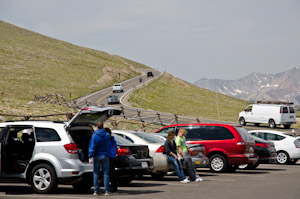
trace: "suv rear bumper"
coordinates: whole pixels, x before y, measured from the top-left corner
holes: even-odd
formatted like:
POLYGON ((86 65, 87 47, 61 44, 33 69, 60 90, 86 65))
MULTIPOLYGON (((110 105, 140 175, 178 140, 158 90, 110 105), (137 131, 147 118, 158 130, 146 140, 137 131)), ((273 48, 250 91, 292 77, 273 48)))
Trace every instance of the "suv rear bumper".
POLYGON ((236 155, 232 155, 228 156, 228 164, 231 165, 235 165, 250 164, 254 164, 258 161, 258 157, 256 156, 250 156, 248 157, 247 155, 243 154, 238 154, 236 155))

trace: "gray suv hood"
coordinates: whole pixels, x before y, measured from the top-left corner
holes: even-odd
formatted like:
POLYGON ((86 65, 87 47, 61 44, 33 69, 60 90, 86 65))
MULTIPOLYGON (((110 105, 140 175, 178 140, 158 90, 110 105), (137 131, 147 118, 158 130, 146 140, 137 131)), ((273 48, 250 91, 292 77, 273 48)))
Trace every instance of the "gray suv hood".
POLYGON ((81 126, 96 125, 98 121, 99 122, 103 122, 111 117, 111 116, 116 115, 120 115, 122 111, 119 109, 110 107, 106 107, 90 106, 91 107, 86 107, 80 110, 71 120, 67 122, 67 124, 66 128, 68 128, 72 126, 81 126))

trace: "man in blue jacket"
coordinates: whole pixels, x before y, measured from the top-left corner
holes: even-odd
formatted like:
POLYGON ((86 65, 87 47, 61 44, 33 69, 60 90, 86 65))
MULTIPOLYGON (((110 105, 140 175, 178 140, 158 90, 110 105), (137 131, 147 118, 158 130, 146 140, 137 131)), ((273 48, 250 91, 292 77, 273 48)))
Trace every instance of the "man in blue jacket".
POLYGON ((104 186, 105 196, 109 196, 109 164, 110 142, 110 136, 103 128, 103 124, 102 122, 98 122, 96 126, 96 130, 93 134, 90 141, 89 148, 89 163, 92 164, 93 162, 93 175, 94 191, 94 195, 100 195, 99 180, 100 168, 102 164, 103 177, 104 181, 104 186))

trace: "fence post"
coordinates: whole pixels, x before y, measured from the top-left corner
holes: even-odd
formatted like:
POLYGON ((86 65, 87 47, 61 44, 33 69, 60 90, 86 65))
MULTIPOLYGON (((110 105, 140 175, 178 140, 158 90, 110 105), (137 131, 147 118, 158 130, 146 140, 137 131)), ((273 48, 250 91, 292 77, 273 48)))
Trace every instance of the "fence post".
POLYGON ((196 121, 197 123, 201 123, 201 122, 197 116, 196 121))

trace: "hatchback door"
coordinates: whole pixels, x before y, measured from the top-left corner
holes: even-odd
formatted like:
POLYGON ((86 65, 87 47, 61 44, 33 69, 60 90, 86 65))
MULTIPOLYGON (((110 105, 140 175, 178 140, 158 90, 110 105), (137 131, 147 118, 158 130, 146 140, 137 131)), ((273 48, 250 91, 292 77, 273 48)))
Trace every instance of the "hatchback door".
POLYGON ((103 122, 108 119, 112 116, 116 115, 120 115, 122 111, 119 109, 114 108, 110 107, 105 107, 92 106, 84 108, 77 113, 68 123, 68 124, 67 128, 73 126, 82 126, 95 125, 99 122, 103 122))

